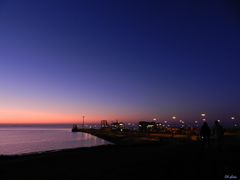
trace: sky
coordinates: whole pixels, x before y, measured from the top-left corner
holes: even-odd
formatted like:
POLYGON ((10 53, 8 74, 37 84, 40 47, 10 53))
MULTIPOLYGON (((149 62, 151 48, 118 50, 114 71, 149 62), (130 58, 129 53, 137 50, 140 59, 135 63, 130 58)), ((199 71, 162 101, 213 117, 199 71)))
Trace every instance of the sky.
POLYGON ((144 1, 140 0, 86 0, 82 1, 72 0, 43 0, 39 1, 29 0, 0 0, 0 123, 75 123, 81 121, 83 114, 87 123, 98 122, 103 119, 111 121, 115 120, 126 121, 151 120, 156 117, 161 120, 169 119, 173 116, 188 121, 200 119, 200 113, 206 113, 209 119, 221 119, 227 122, 232 115, 240 118, 240 85, 239 81, 240 73, 239 69, 240 65, 240 3, 236 0, 218 0, 197 2, 188 0, 168 0, 158 1, 148 0, 144 1))

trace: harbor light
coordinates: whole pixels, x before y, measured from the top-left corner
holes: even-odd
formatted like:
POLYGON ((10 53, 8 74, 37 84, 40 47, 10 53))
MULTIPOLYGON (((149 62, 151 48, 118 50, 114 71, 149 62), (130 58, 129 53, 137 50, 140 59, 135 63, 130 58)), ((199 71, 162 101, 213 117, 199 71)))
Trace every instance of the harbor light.
POLYGON ((207 115, 204 113, 202 113, 201 116, 204 117, 207 115))

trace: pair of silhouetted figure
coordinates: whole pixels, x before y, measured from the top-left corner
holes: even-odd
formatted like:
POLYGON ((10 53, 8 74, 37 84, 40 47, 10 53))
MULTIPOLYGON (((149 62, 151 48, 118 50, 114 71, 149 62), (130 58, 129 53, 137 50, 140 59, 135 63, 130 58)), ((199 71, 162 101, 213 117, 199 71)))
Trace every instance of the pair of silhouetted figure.
POLYGON ((204 151, 207 148, 209 148, 210 140, 211 133, 213 135, 215 147, 218 151, 221 151, 222 149, 224 133, 224 129, 223 128, 219 123, 218 121, 215 121, 215 123, 212 129, 212 132, 207 123, 208 122, 204 122, 200 130, 200 136, 202 143, 202 147, 204 151))

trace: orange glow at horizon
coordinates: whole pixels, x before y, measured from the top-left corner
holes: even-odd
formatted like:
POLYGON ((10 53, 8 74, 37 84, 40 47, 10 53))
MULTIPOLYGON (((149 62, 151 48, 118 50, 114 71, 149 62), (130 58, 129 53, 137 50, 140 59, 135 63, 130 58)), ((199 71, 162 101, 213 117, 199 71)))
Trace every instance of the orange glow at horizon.
MULTIPOLYGON (((17 109, 0 109, 0 124, 63 124, 82 123, 82 114, 72 114, 52 112, 42 111, 33 110, 17 109)), ((86 123, 99 123, 100 121, 101 120, 106 119, 110 121, 119 120, 129 120, 136 119, 132 116, 123 116, 111 114, 108 114, 108 116, 105 116, 101 114, 84 114, 86 123)))
MULTIPOLYGON (((3 109, 5 110, 0 110, 0 124, 41 124, 60 123, 58 124, 67 123, 75 123, 80 120, 82 116, 81 115, 73 114, 55 113, 40 111, 27 110, 23 110, 3 109)), ((97 118, 95 117, 91 117, 93 123, 97 118)))

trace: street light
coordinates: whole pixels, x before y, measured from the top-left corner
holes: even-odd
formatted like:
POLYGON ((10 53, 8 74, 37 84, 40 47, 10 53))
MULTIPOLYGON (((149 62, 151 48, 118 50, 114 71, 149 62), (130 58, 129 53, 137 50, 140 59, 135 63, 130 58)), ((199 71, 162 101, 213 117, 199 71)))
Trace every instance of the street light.
POLYGON ((203 119, 202 120, 202 121, 206 121, 206 117, 205 119, 206 115, 207 114, 203 113, 201 115, 203 119))
POLYGON ((235 118, 236 117, 231 117, 231 120, 233 120, 234 126, 235 127, 239 126, 238 125, 238 123, 235 118))
POLYGON ((199 128, 198 127, 198 121, 195 121, 195 127, 199 128))

